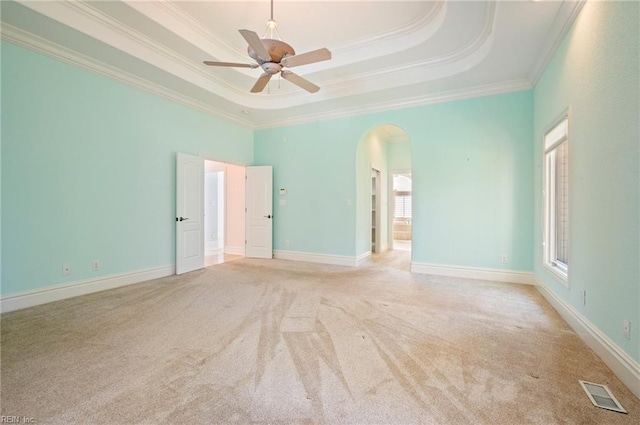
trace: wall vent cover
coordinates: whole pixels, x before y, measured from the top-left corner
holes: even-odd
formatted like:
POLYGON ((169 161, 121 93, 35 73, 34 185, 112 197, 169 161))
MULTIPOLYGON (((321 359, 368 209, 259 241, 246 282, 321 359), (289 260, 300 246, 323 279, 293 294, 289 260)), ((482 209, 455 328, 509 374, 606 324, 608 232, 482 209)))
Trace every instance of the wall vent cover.
POLYGON ((627 414, 627 412, 613 395, 607 386, 599 384, 578 380, 594 405, 601 408, 623 413, 627 414))

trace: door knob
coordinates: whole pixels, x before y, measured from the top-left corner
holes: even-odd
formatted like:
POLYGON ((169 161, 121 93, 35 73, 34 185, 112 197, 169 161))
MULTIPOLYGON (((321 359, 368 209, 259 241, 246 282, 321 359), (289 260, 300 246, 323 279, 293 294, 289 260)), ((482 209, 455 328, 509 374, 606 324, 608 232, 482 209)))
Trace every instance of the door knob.
POLYGON ((273 217, 271 215, 267 215, 263 217, 268 218, 269 218, 269 219, 273 217))
POLYGON ((180 221, 181 222, 185 220, 188 220, 188 218, 181 217, 177 217, 176 220, 176 221, 180 221))

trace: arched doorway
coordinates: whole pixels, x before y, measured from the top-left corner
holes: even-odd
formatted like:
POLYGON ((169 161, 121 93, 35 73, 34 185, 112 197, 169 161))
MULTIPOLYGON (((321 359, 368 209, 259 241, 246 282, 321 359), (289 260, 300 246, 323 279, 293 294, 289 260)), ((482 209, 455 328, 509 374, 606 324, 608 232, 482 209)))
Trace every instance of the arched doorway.
POLYGON ((356 150, 356 184, 357 200, 356 223, 356 250, 358 257, 380 253, 396 248, 411 250, 411 178, 412 152, 409 136, 405 130, 395 124, 382 124, 366 132, 361 139, 356 150))

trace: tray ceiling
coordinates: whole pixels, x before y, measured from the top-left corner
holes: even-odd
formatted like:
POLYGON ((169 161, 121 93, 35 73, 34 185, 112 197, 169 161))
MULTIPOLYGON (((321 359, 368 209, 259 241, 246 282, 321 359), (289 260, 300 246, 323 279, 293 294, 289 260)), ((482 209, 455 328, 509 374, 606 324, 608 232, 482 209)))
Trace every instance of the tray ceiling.
POLYGON ((273 78, 263 93, 253 94, 248 92, 261 73, 261 69, 206 67, 203 60, 250 63, 245 42, 237 29, 247 28, 263 35, 270 12, 269 0, 251 1, 2 1, 2 38, 225 119, 254 129, 277 126, 531 88, 581 8, 584 1, 329 1, 274 1, 274 15, 281 37, 299 53, 326 47, 333 53, 332 60, 299 67, 294 71, 322 88, 318 93, 310 94, 284 80, 273 78))

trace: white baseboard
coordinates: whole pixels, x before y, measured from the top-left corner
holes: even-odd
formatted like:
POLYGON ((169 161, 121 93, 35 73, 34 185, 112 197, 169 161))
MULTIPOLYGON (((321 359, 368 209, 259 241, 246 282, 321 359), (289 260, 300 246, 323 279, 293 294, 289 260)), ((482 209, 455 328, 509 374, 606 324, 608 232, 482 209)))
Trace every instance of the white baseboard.
POLYGON ((325 254, 311 253, 292 251, 274 250, 274 258, 279 259, 325 264, 347 266, 356 267, 358 264, 358 258, 354 257, 325 254))
POLYGON ((219 259, 218 261, 219 256, 217 255, 206 255, 205 253, 204 257, 203 266, 206 267, 207 267, 220 263, 219 259))
POLYGON ((228 246, 228 245, 224 247, 224 252, 225 254, 236 255, 240 255, 244 256, 245 254, 245 250, 244 246, 228 246))
POLYGON ((0 298, 0 313, 4 313, 48 303, 78 296, 115 288, 175 274, 175 265, 170 265, 156 268, 120 274, 56 285, 49 286, 39 289, 6 295, 0 298))
POLYGON ((444 276, 505 282, 534 285, 533 274, 529 272, 511 270, 491 269, 461 266, 456 266, 436 264, 411 262, 411 272, 444 276))
POLYGON ((640 398, 640 364, 627 354, 583 315, 572 306, 556 295, 546 284, 536 277, 535 282, 536 288, 541 294, 564 319, 593 351, 602 359, 613 372, 630 390, 636 397, 640 398))
POLYGON ((364 264, 370 260, 372 255, 371 251, 368 251, 356 257, 356 267, 358 267, 364 264))

